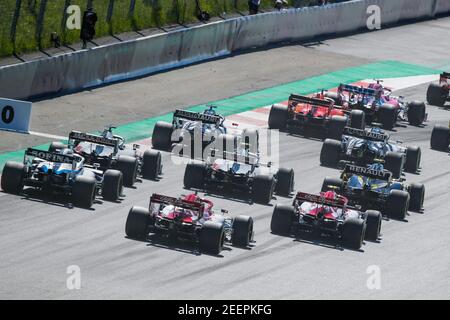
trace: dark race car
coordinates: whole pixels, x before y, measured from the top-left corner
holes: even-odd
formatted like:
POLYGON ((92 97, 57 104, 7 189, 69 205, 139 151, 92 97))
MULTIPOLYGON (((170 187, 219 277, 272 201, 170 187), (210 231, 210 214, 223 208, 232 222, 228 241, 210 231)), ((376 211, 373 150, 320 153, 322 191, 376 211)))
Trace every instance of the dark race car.
POLYGON ((253 218, 246 216, 229 217, 223 214, 227 212, 222 209, 222 214, 217 214, 213 209, 213 203, 209 200, 205 199, 193 194, 178 198, 157 194, 153 194, 150 198, 149 209, 145 208, 133 206, 129 212, 125 228, 126 235, 130 238, 135 239, 146 239, 149 234, 161 234, 173 239, 189 240, 198 243, 200 250, 205 253, 218 255, 221 251, 225 243, 230 243, 234 246, 245 248, 249 246, 253 240, 253 218))
POLYGON ((433 128, 430 141, 431 148, 436 150, 443 151, 448 151, 450 143, 450 121, 448 127, 440 125, 437 125, 433 128))
POLYGON ((446 101, 450 101, 450 73, 444 71, 440 76, 439 83, 431 83, 427 90, 427 100, 428 104, 440 107, 442 107, 445 105, 446 101))
POLYGON ((121 172, 116 170, 109 170, 103 171, 96 168, 85 163, 85 159, 81 156, 73 153, 70 149, 66 149, 50 152, 29 148, 25 152, 23 163, 9 161, 5 164, 2 175, 1 184, 2 189, 6 192, 14 194, 20 194, 25 187, 32 187, 47 193, 48 192, 70 195, 72 199, 72 203, 76 206, 88 208, 92 206, 96 195, 101 195, 105 200, 116 201, 120 198, 122 191, 122 186, 123 176, 121 172))
POLYGON ((368 130, 360 130, 346 127, 341 141, 326 139, 322 146, 320 157, 320 163, 325 166, 334 167, 338 167, 341 163, 349 162, 364 166, 378 161, 383 160, 385 168, 393 173, 393 178, 399 178, 403 171, 414 173, 419 171, 421 159, 421 151, 420 147, 414 146, 403 147, 398 142, 394 143, 389 141, 390 136, 378 128, 374 127, 368 130))
POLYGON ((392 173, 384 168, 382 164, 374 164, 362 167, 354 165, 347 164, 343 170, 340 178, 325 178, 322 187, 322 191, 333 190, 347 197, 352 205, 360 205, 364 210, 373 209, 379 210, 386 215, 401 220, 405 219, 408 209, 412 211, 418 212, 422 210, 425 194, 425 186, 421 183, 406 184, 403 179, 399 180, 392 179, 392 173))
POLYGON ((364 239, 376 241, 380 234, 382 217, 380 212, 372 210, 362 212, 357 208, 349 206, 346 198, 332 191, 323 192, 318 195, 298 192, 291 206, 277 204, 274 209, 271 221, 271 231, 275 234, 287 236, 294 235, 298 237, 305 233, 310 234, 329 236, 333 237, 336 241, 341 241, 344 245, 356 250, 361 248, 364 239))

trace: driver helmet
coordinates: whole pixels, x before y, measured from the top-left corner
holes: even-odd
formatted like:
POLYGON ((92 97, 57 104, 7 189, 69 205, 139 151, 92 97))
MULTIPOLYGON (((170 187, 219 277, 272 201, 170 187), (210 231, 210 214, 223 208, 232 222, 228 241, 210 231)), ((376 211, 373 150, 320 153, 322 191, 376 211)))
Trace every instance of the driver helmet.
POLYGON ((370 165, 369 164, 369 168, 375 170, 380 171, 384 170, 384 168, 383 164, 379 163, 375 163, 370 165))
POLYGON ((333 200, 337 199, 338 195, 333 191, 326 191, 323 195, 325 199, 329 200, 333 200))
POLYGON ((215 115, 217 114, 216 111, 215 111, 213 106, 208 106, 204 111, 203 113, 207 115, 215 115))
POLYGON ((184 200, 188 202, 196 202, 200 200, 200 197, 195 194, 188 194, 190 195, 186 195, 183 200, 184 200))

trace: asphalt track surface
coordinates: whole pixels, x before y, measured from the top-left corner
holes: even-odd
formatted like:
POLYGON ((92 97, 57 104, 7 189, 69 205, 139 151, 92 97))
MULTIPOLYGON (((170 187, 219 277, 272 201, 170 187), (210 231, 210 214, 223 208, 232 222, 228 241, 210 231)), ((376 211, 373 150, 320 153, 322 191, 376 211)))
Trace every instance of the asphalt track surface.
MULTIPOLYGON (((366 242, 361 251, 341 249, 321 240, 301 241, 271 234, 269 226, 273 207, 246 203, 210 195, 218 208, 228 209, 231 215, 250 214, 255 220, 256 244, 249 250, 234 248, 225 249, 220 257, 200 255, 187 246, 160 241, 142 242, 126 239, 124 235, 125 222, 129 208, 133 205, 147 206, 150 193, 156 192, 174 194, 186 193, 180 180, 185 167, 172 165, 169 154, 164 154, 164 176, 160 182, 142 181, 135 190, 127 189, 125 199, 119 203, 97 203, 92 210, 69 208, 53 197, 15 196, 0 193, 0 298, 61 299, 119 298, 176 299, 228 299, 373 298, 393 299, 406 298, 450 298, 449 208, 450 174, 449 153, 429 150, 429 138, 434 124, 447 124, 450 113, 444 109, 428 106, 429 120, 423 129, 409 126, 397 128, 392 137, 410 145, 418 145, 423 149, 422 169, 419 175, 406 174, 407 182, 419 181, 426 184, 425 213, 410 213, 405 221, 383 221, 381 243, 366 242), (77 290, 66 289, 67 269, 71 264, 81 267, 82 288, 77 290), (381 290, 370 290, 367 286, 367 267, 377 265, 381 272, 381 290)), ((166 113, 169 108, 209 101, 272 85, 371 61, 367 56, 390 58, 387 46, 395 59, 427 65, 444 65, 449 58, 450 44, 441 42, 439 49, 429 47, 405 50, 411 40, 402 38, 407 33, 415 32, 418 43, 440 32, 442 37, 449 34, 450 18, 445 18, 356 36, 360 45, 358 51, 336 54, 350 38, 327 40, 313 48, 292 46, 246 54, 157 75, 159 81, 151 77, 43 101, 37 103, 39 115, 31 125, 53 134, 66 134, 70 129, 92 130, 117 118, 121 123, 153 115, 147 111, 150 82, 167 91, 166 97, 152 113, 166 113), (115 108, 126 105, 124 112, 119 115, 106 112, 102 119, 92 119, 88 106, 104 105, 113 100, 115 108), (171 81, 188 74, 190 69, 199 73, 197 79, 185 78, 180 84, 184 91, 171 90, 171 81), (80 120, 59 112, 59 107, 78 112, 85 110, 80 120), (398 49, 381 41, 383 32, 396 42, 398 49), (266 65, 265 61, 280 61, 290 56, 291 61, 266 65), (213 73, 218 72, 213 80, 201 74, 213 73), (299 68, 288 68, 288 63, 299 63, 299 68), (307 63, 315 60, 315 67, 308 69, 307 63), (327 57, 323 65, 316 57, 327 57), (190 91, 189 86, 195 86, 199 91, 190 91)), ((318 193, 324 176, 338 176, 338 171, 318 166, 321 141, 280 134, 281 165, 295 168, 296 189, 318 193)), ((425 100, 426 84, 400 91, 409 99, 425 100)), ((1 134, 1 141, 10 148, 15 137, 1 134)), ((272 203, 290 203, 292 199, 277 197, 272 203)), ((36 141, 24 140, 22 145, 34 145, 36 141)))

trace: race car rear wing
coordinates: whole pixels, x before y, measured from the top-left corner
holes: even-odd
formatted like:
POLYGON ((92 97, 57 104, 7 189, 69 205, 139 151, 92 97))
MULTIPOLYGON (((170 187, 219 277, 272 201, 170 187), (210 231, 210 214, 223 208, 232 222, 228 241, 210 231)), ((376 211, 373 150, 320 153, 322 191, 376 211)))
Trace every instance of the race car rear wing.
POLYGON ((365 130, 357 129, 349 127, 345 127, 343 133, 343 135, 345 135, 373 141, 381 141, 383 142, 388 140, 389 139, 389 135, 383 133, 379 133, 365 130))
POLYGON ((154 193, 150 198, 150 207, 152 203, 156 203, 168 205, 172 205, 178 207, 194 211, 198 211, 202 213, 204 208, 204 203, 199 201, 197 202, 189 202, 182 199, 154 193))
POLYGON ((378 95, 380 91, 370 88, 366 88, 358 86, 346 84, 340 84, 339 88, 338 89, 339 92, 346 92, 363 95, 368 96, 372 96, 374 97, 378 95))
POLYGON ((324 197, 320 195, 310 194, 308 193, 298 192, 296 196, 295 200, 301 202, 310 202, 333 207, 340 208, 344 208, 347 204, 347 202, 345 198, 341 197, 337 199, 327 199, 324 197))
POLYGON ((332 101, 328 100, 320 99, 306 96, 294 94, 291 94, 289 98, 289 102, 294 102, 308 104, 318 106, 331 107, 333 103, 332 101))
POLYGON ((188 111, 179 109, 176 109, 173 116, 175 118, 180 118, 193 121, 199 121, 203 123, 210 124, 220 124, 221 118, 220 116, 215 115, 211 115, 195 112, 188 111))
POLYGON ((390 171, 386 170, 375 170, 367 167, 363 167, 350 164, 346 164, 346 165, 343 171, 343 174, 349 174, 367 177, 369 178, 381 180, 388 181, 392 178, 392 174, 390 171))
POLYGON ((98 135, 91 134, 79 132, 77 131, 71 131, 69 135, 69 140, 72 140, 82 142, 89 142, 101 145, 113 147, 117 150, 119 142, 119 140, 117 139, 112 139, 108 138, 98 135))
POLYGON ((73 166, 76 164, 76 160, 74 156, 60 154, 41 150, 31 148, 27 148, 24 157, 29 157, 38 158, 49 162, 58 163, 72 164, 73 166))

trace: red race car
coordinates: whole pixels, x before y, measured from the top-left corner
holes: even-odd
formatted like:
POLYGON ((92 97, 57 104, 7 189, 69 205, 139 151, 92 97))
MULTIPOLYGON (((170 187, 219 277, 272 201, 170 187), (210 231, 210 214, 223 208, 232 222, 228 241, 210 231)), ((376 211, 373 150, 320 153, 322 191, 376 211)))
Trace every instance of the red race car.
POLYGON ((446 101, 450 101, 450 73, 444 71, 440 76, 439 83, 431 83, 428 88, 427 93, 427 100, 428 104, 440 107, 444 106, 446 101))

